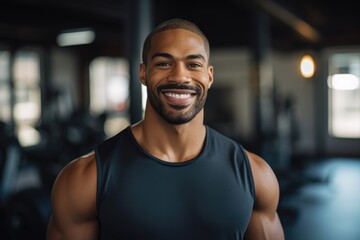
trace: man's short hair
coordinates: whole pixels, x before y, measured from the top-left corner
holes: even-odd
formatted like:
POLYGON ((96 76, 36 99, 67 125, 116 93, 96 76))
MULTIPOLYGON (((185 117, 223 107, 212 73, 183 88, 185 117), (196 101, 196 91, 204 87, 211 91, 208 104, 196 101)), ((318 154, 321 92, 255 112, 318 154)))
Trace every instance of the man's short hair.
POLYGON ((177 29, 182 29, 190 31, 200 36, 203 40, 206 53, 208 57, 208 62, 210 59, 210 49, 209 42, 207 38, 204 33, 200 30, 198 26, 192 22, 188 20, 183 19, 179 18, 174 18, 163 22, 156 26, 146 38, 143 45, 142 58, 143 63, 147 64, 147 59, 151 46, 151 41, 152 37, 158 33, 168 30, 177 29))

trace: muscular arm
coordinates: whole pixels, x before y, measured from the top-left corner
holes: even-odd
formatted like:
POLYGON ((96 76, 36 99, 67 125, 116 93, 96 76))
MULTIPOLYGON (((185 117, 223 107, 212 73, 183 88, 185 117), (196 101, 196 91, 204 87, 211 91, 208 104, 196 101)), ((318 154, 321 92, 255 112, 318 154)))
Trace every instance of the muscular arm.
POLYGON ((253 173, 256 192, 256 197, 253 209, 253 211, 248 228, 245 235, 245 239, 252 240, 281 240, 285 239, 283 229, 277 213, 277 208, 279 200, 279 187, 277 179, 274 173, 268 164, 258 156, 252 153, 248 152, 251 166, 253 173))
POLYGON ((47 236, 47 240, 94 240, 98 238, 98 226, 96 218, 96 178, 97 180, 95 155, 92 153, 77 159, 71 162, 66 166, 64 168, 58 176, 54 184, 51 197, 52 201, 52 215, 48 224, 47 236))

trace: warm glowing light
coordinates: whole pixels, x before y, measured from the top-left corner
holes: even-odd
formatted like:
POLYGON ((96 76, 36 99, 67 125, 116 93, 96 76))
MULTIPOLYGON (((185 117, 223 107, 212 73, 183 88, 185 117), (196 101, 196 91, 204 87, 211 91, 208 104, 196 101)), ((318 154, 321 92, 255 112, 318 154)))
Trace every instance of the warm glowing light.
POLYGON ((356 75, 350 74, 335 74, 328 77, 328 87, 337 90, 354 90, 358 88, 359 88, 360 83, 359 79, 356 75))
POLYGON ((306 78, 310 78, 314 75, 315 71, 315 63, 313 58, 310 55, 306 55, 302 57, 300 64, 300 68, 302 76, 306 78))

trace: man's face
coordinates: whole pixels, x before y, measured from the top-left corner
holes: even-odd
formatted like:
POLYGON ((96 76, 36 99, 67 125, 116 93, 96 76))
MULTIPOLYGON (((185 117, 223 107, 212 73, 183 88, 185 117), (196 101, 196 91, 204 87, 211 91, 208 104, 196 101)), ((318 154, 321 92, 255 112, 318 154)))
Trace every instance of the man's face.
POLYGON ((148 99, 153 109, 168 122, 174 124, 183 124, 190 121, 202 110, 206 100, 208 88, 211 86, 213 79, 213 70, 212 66, 208 66, 208 57, 205 50, 202 38, 196 34, 192 32, 180 29, 169 30, 156 34, 152 39, 151 44, 151 48, 147 65, 142 64, 140 70, 140 79, 147 87, 148 99))

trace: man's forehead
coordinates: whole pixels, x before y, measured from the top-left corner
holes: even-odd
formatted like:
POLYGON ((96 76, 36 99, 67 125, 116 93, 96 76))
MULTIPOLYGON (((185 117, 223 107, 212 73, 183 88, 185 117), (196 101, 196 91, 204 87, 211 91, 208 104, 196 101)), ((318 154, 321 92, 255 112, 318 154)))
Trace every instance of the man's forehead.
POLYGON ((166 30, 158 33, 152 37, 151 42, 150 55, 154 55, 158 52, 165 52, 172 51, 170 52, 183 51, 187 55, 196 55, 201 54, 206 58, 207 56, 204 41, 201 36, 196 33, 183 29, 172 29, 166 30))
POLYGON ((158 41, 162 41, 168 39, 168 38, 172 39, 181 38, 186 38, 191 39, 191 38, 200 42, 203 44, 204 44, 204 42, 202 38, 199 34, 196 33, 185 29, 179 28, 175 29, 170 29, 159 32, 154 35, 151 40, 152 44, 158 41))

